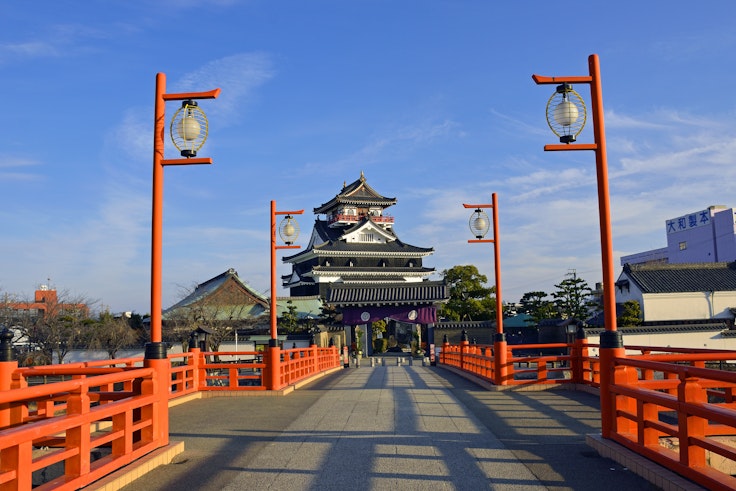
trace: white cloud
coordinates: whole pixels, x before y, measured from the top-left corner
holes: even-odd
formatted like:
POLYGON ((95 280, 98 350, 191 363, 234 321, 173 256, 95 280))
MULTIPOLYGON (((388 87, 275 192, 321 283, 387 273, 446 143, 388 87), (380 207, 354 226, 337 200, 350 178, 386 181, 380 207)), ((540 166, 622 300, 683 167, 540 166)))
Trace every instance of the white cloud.
POLYGON ((201 67, 189 72, 177 82, 172 83, 172 92, 200 92, 221 88, 222 92, 215 102, 207 103, 206 111, 213 125, 226 126, 235 122, 242 118, 242 113, 249 100, 255 96, 255 90, 276 75, 270 57, 264 53, 242 53, 221 58, 207 63, 201 67))
POLYGON ((42 41, 27 41, 29 42, 9 43, 0 44, 0 61, 4 61, 12 57, 28 58, 33 57, 43 57, 58 56, 60 53, 54 45, 50 43, 42 41))

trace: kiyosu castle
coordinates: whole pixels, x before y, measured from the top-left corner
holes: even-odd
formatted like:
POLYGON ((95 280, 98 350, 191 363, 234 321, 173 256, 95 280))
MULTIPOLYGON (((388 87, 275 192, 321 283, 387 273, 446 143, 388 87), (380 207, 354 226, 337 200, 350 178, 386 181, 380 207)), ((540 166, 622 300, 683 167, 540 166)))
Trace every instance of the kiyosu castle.
MULTIPOLYGON (((395 219, 385 211, 397 202, 396 198, 385 197, 370 186, 362 172, 358 180, 343 186, 337 196, 313 209, 316 217, 309 241, 298 253, 281 259, 291 265, 291 274, 282 277, 282 285, 289 290, 290 296, 277 298, 278 317, 284 314, 287 304, 297 307, 302 318, 317 318, 323 305, 334 308, 345 329, 345 343, 357 342, 355 329, 359 326, 364 354, 372 355, 372 322, 385 319, 388 346, 409 347, 417 332, 428 348, 433 341, 434 325, 437 321, 437 308, 449 299, 448 288, 444 281, 432 281, 428 278, 436 269, 424 266, 423 261, 435 251, 430 247, 419 247, 402 242, 394 231, 395 219)), ((221 310, 229 313, 226 320, 242 335, 266 326, 270 305, 267 296, 254 290, 241 280, 233 268, 199 285, 194 292, 164 312, 164 321, 171 322, 199 305, 228 304, 229 308, 221 310)))
MULTIPOLYGON (((422 339, 427 340, 427 329, 437 323, 437 307, 450 298, 445 281, 431 281, 427 279, 436 269, 424 266, 423 260, 435 252, 432 248, 415 246, 401 241, 394 230, 395 220, 385 211, 397 202, 396 198, 383 196, 370 186, 362 172, 358 180, 344 186, 336 196, 312 210, 317 215, 308 245, 299 253, 283 258, 284 262, 292 264, 292 274, 282 277, 283 285, 295 297, 318 295, 342 313, 342 322, 354 335, 356 326, 362 326, 367 340, 371 340, 371 323, 384 319, 388 323, 386 335, 404 345, 409 344, 413 332, 421 329, 422 339)), ((362 345, 370 348, 370 341, 362 345)))

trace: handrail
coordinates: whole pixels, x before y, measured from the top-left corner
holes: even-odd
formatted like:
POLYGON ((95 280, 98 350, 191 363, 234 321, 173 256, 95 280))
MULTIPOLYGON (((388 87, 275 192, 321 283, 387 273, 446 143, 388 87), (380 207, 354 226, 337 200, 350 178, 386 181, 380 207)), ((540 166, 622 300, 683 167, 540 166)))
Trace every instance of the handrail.
POLYGON ((270 360, 260 352, 201 352, 198 348, 186 353, 168 355, 169 373, 163 376, 151 367, 143 367, 144 358, 134 358, 74 363, 62 365, 18 368, 16 362, 0 362, 0 485, 0 489, 30 490, 32 472, 44 470, 51 476, 50 466, 63 462, 64 474, 54 478, 36 489, 79 489, 168 443, 168 422, 161 419, 167 416, 155 407, 174 399, 198 392, 223 390, 232 391, 266 390, 262 377, 268 363, 278 363, 283 388, 325 371, 343 367, 336 348, 318 348, 314 346, 281 351, 284 360, 270 360), (62 380, 29 386, 29 380, 51 377, 62 380), (43 455, 35 455, 32 449, 42 447, 50 449, 43 455), (102 450, 103 457, 95 461, 97 450, 111 448, 112 452, 102 450))
MULTIPOLYGON (((627 357, 613 359, 613 384, 606 388, 612 394, 614 421, 611 439, 633 451, 709 489, 720 490, 736 490, 736 478, 731 476, 731 469, 719 466, 717 461, 736 462, 736 372, 706 368, 706 362, 736 361, 736 351, 640 346, 626 346, 627 357)), ((579 340, 574 343, 515 345, 508 346, 507 361, 508 385, 563 383, 572 383, 597 387, 600 383, 600 364, 598 357, 589 355, 588 350, 598 346, 579 340), (527 355, 513 356, 513 352, 532 351, 541 347, 561 349, 568 354, 543 356, 527 355)), ((440 356, 440 363, 459 369, 493 384, 493 350, 483 346, 444 344, 440 356)))

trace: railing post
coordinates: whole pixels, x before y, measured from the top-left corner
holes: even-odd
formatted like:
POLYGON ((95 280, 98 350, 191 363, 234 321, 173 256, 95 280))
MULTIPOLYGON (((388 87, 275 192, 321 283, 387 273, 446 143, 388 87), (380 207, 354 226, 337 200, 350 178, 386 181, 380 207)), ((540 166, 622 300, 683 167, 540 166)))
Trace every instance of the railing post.
POLYGON ((459 356, 459 368, 464 371, 467 371, 466 364, 465 356, 469 351, 469 342, 468 338, 467 331, 463 330, 462 332, 460 345, 459 356))
POLYGON ((206 382, 206 374, 200 372, 205 370, 202 367, 201 350, 197 347, 190 344, 188 352, 190 353, 190 357, 188 358, 187 363, 191 372, 193 391, 200 391, 202 387, 206 382))
POLYGON ((310 374, 315 374, 320 372, 320 368, 319 355, 318 348, 313 336, 310 341, 310 345, 309 350, 310 348, 311 367, 308 372, 310 374))
MULTIPOLYGON (((88 474, 90 470, 90 455, 91 451, 90 430, 90 422, 86 421, 77 426, 66 431, 66 442, 65 446, 67 450, 76 449, 76 454, 66 460, 65 469, 65 475, 69 478, 75 478, 82 475, 88 474)), ((89 414, 90 410, 90 399, 88 393, 88 385, 83 385, 75 392, 70 395, 67 401, 67 415, 82 415, 89 414)))
MULTIPOLYGON (((705 449, 699 446, 688 444, 691 438, 703 439, 705 435, 706 421, 704 418, 692 415, 686 410, 680 410, 678 413, 680 463, 691 468, 706 465, 705 453, 705 449)), ((684 374, 678 387, 678 401, 683 409, 686 409, 689 403, 707 403, 707 396, 705 390, 700 386, 698 378, 688 376, 684 374)))
POLYGON ((484 355, 483 364, 484 369, 483 372, 483 376, 491 381, 493 378, 493 371, 492 362, 493 358, 492 347, 488 346, 483 349, 483 357, 484 355))
MULTIPOLYGON (((19 366, 13 355, 12 340, 13 334, 6 326, 0 333, 0 391, 4 392, 12 389, 12 375, 19 366)), ((0 428, 5 428, 11 425, 10 403, 0 405, 0 428)))
POLYGON ((446 334, 443 336, 443 340, 442 349, 440 353, 440 363, 442 364, 446 364, 446 360, 445 356, 450 347, 448 338, 446 334))
MULTIPOLYGON (((628 396, 620 395, 614 393, 611 398, 613 403, 613 424, 612 431, 618 434, 636 434, 635 424, 637 423, 623 416, 618 416, 619 411, 632 415, 637 414, 637 405, 636 400, 628 396)), ((634 368, 623 365, 615 365, 613 368, 613 375, 612 379, 613 385, 622 386, 636 387, 638 378, 637 372, 634 368)))
POLYGON ((32 441, 26 441, 0 451, 0 471, 5 472, 11 472, 15 471, 15 478, 3 483, 1 490, 28 490, 32 489, 32 472, 24 470, 29 468, 33 459, 33 450, 32 441))
POLYGON ((571 359, 573 383, 580 384, 585 383, 585 370, 587 362, 588 351, 587 344, 588 346, 587 334, 582 326, 578 326, 576 333, 576 337, 572 348, 571 359))

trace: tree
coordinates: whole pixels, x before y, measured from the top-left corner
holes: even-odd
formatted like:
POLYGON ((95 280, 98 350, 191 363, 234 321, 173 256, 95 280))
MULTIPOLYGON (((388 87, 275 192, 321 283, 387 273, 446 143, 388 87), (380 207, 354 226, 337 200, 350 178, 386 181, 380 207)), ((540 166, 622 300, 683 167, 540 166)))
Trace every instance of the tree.
POLYGON ((456 321, 469 320, 486 320, 495 318, 495 299, 492 295, 496 289, 483 286, 487 281, 487 277, 479 273, 477 267, 473 265, 458 265, 442 272, 444 278, 450 289, 450 300, 440 308, 440 316, 456 321))
POLYGON ((53 301, 44 302, 45 309, 43 313, 34 317, 26 316, 20 320, 18 326, 26 337, 32 350, 32 364, 39 364, 62 363, 69 352, 74 348, 87 345, 90 327, 95 321, 89 317, 91 306, 96 303, 83 297, 72 297, 66 292, 62 292, 53 296, 53 301))
POLYGON ((334 306, 325 304, 321 306, 319 317, 319 321, 323 324, 329 325, 333 325, 338 324, 338 319, 341 314, 337 310, 334 306))
POLYGON ((554 303, 561 317, 565 319, 570 319, 575 318, 584 321, 590 316, 591 312, 595 310, 596 302, 591 299, 592 290, 584 279, 578 277, 574 272, 559 284, 555 285, 556 291, 551 294, 555 298, 554 303))
POLYGON ((286 330, 287 333, 293 333, 297 330, 298 324, 298 312, 297 307, 293 304, 292 300, 287 300, 287 309, 282 315, 280 325, 282 327, 286 330))
POLYGON ((617 324, 622 327, 631 326, 640 326, 642 323, 642 316, 639 302, 635 300, 630 300, 623 303, 621 316, 617 320, 617 324))
POLYGON ((556 313, 555 305, 553 301, 547 299, 548 293, 541 291, 525 292, 520 301, 521 307, 521 312, 530 316, 526 323, 533 325, 538 325, 543 319, 547 319, 555 317, 556 313))
POLYGON ((121 349, 132 345, 138 340, 138 333, 131 326, 126 316, 115 318, 108 310, 100 314, 98 322, 94 325, 89 344, 91 348, 98 349, 103 349, 107 352, 110 359, 114 359, 117 352, 121 349))

